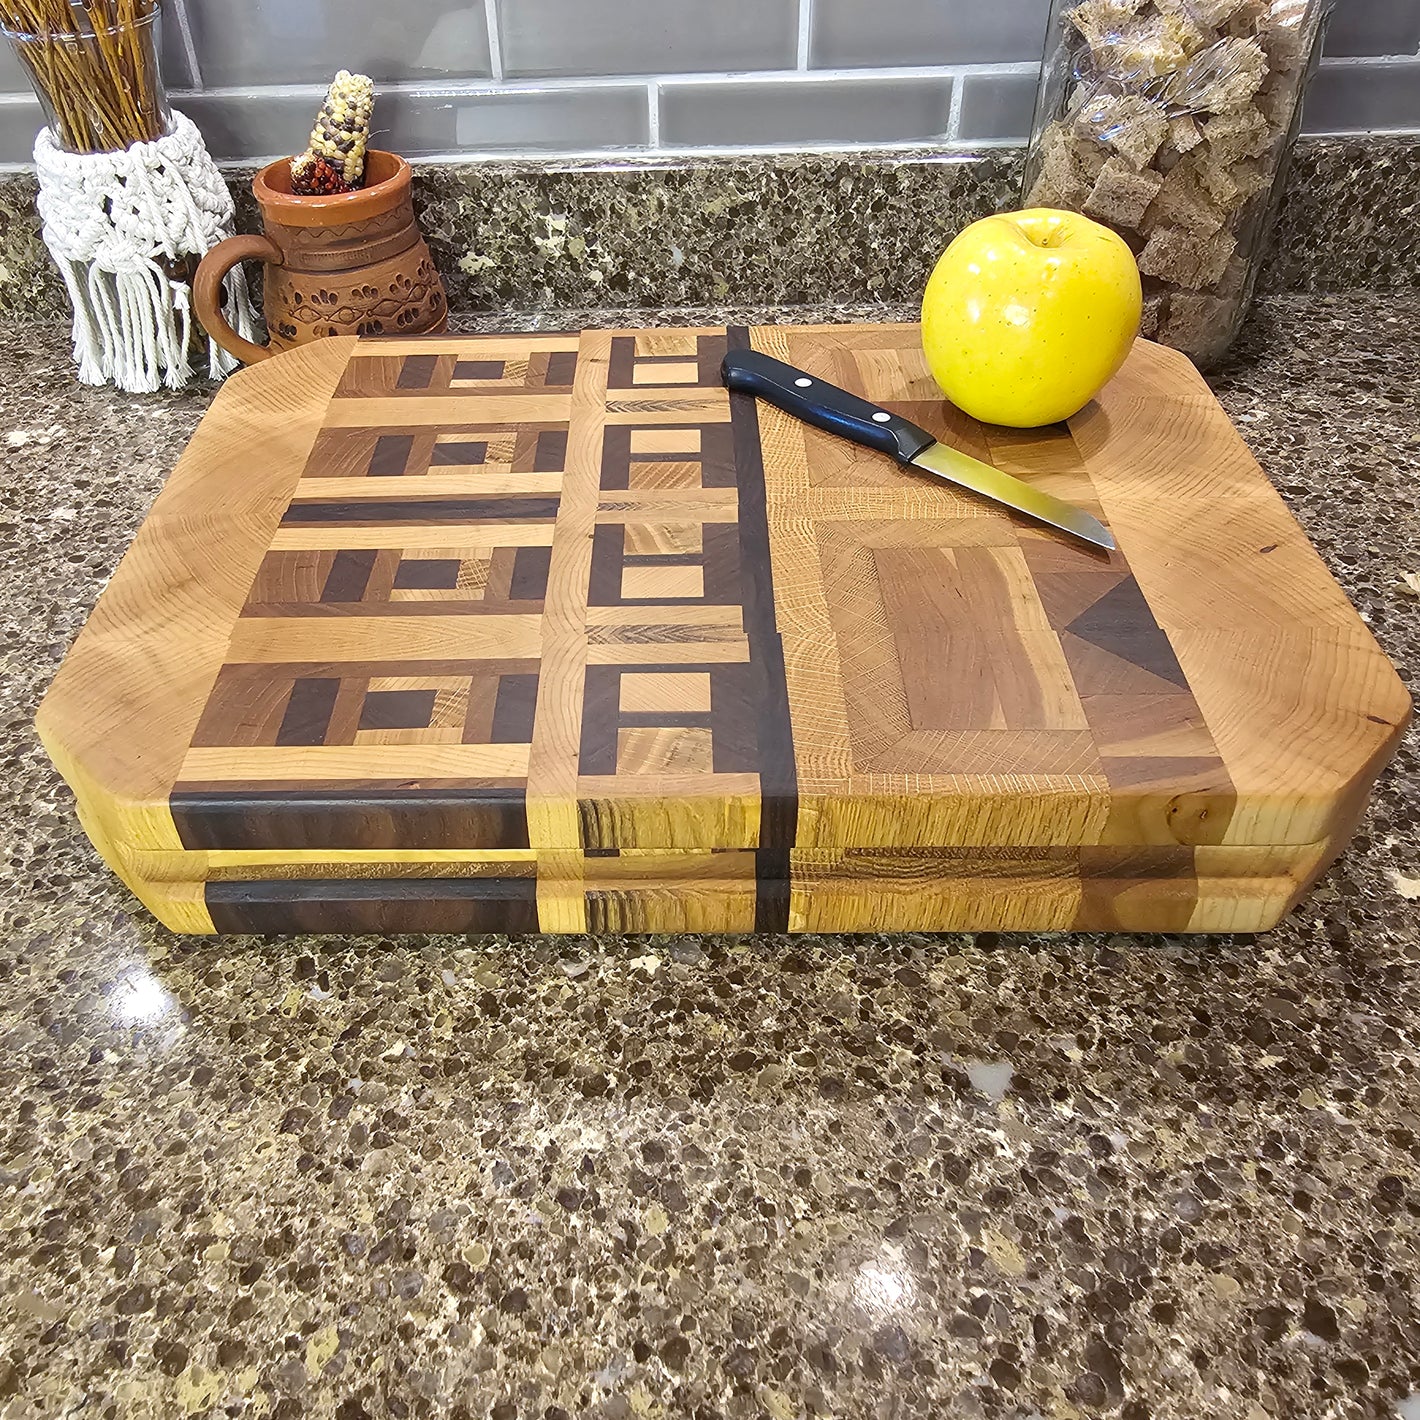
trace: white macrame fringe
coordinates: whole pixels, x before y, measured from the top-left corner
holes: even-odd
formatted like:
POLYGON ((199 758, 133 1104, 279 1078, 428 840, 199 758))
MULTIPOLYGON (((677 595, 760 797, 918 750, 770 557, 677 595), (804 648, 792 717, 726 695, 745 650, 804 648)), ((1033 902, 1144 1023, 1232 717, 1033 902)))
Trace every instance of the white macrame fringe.
MULTIPOLYGON (((193 122, 175 110, 171 134, 115 153, 75 154, 61 149, 48 127, 40 132, 35 147, 44 240, 62 274, 74 309, 73 340, 79 379, 89 385, 113 384, 131 393, 182 388, 193 375, 188 353, 193 324, 189 285, 170 278, 158 261, 201 256, 233 230, 234 208, 231 195, 193 122)), ((242 338, 254 339, 253 316, 244 274, 238 264, 226 278, 226 317, 242 338)), ((209 340, 209 373, 215 378, 229 373, 239 363, 209 340)))

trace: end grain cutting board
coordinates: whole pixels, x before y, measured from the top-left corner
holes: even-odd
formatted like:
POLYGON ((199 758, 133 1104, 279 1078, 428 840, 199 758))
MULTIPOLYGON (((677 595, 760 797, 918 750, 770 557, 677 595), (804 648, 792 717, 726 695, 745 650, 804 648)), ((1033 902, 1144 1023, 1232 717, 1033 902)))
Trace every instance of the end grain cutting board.
POLYGON ((1026 433, 981 427, 943 403, 925 369, 915 325, 326 340, 236 376, 221 393, 63 667, 38 722, 100 852, 161 920, 180 931, 1113 929, 1257 931, 1279 920, 1343 846, 1410 713, 1397 676, 1185 358, 1141 341, 1120 376, 1070 426, 1026 433), (727 347, 751 345, 890 407, 966 450, 1088 509, 1113 529, 1121 551, 1108 557, 722 389, 717 372, 727 347))

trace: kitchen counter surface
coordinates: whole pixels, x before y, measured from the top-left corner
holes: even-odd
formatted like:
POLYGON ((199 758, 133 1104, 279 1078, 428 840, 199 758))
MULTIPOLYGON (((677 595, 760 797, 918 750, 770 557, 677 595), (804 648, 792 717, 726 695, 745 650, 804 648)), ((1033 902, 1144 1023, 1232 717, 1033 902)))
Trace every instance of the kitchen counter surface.
MULTIPOLYGON (((29 727, 39 697, 205 407, 207 392, 133 399, 73 384, 60 328, 0 331, 4 437, 0 832, 0 1417, 487 1417, 1076 1417, 1117 1414, 1131 1420, 1420 1416, 1420 766, 1409 738, 1352 849, 1293 920, 1264 937, 889 937, 782 939, 187 939, 158 928, 98 863, 29 727)), ((1420 666, 1420 293, 1268 299, 1215 384, 1229 412, 1410 684, 1420 666)), ((797 310, 781 319, 837 319, 869 312, 797 310)), ((594 317, 558 311, 541 318, 554 329, 594 317)))

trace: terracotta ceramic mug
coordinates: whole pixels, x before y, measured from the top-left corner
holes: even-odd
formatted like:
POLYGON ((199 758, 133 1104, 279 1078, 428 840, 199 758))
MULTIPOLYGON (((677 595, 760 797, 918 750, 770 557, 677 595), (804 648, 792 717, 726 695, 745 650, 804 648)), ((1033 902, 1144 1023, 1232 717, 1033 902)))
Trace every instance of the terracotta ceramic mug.
POLYGON ((289 158, 261 170, 252 184, 266 234, 237 236, 220 241, 203 259, 194 281, 195 306, 203 327, 220 346, 247 364, 326 336, 365 334, 418 334, 447 329, 447 303, 441 280, 414 218, 409 163, 391 153, 371 149, 367 156, 367 187, 352 193, 316 197, 292 195, 289 158), (232 330, 222 311, 222 283, 233 266, 246 258, 265 262, 264 306, 271 344, 263 348, 243 339, 232 330))

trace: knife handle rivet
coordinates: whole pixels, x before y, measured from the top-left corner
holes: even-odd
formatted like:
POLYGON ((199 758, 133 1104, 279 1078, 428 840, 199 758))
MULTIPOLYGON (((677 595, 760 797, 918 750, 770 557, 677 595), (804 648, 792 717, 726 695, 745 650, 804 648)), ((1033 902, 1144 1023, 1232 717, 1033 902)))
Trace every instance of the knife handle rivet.
POLYGON ((809 388, 812 384, 812 380, 806 377, 800 377, 794 382, 797 387, 802 388, 809 388))
POLYGON ((874 413, 872 417, 875 422, 884 423, 888 422, 892 416, 887 412, 883 411, 879 411, 874 413))

